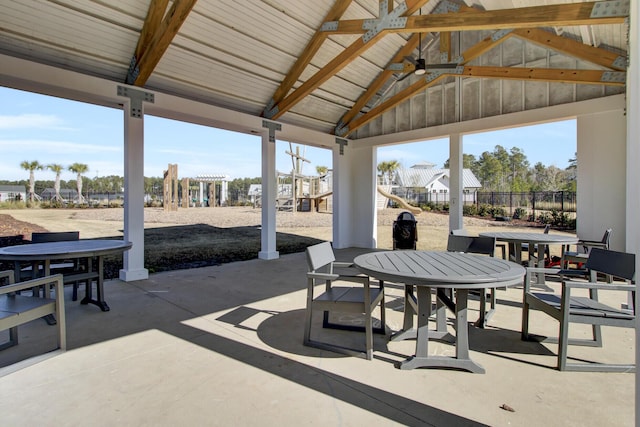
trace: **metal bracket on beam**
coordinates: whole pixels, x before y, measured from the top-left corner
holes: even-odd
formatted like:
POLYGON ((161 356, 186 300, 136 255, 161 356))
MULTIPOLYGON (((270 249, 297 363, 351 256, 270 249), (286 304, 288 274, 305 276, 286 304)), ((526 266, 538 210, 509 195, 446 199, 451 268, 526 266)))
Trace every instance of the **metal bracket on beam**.
POLYGON ((447 0, 440 2, 440 4, 430 13, 435 14, 440 14, 452 12, 458 12, 460 9, 460 5, 447 0))
POLYGON ((275 105, 275 100, 272 98, 263 110, 263 117, 265 117, 269 119, 272 118, 278 113, 279 109, 277 105, 275 105))
POLYGON ((140 90, 137 90, 130 87, 122 86, 117 86, 117 95, 129 98, 131 100, 130 105, 130 113, 131 117, 141 118, 143 113, 142 106, 142 102, 146 102, 155 103, 155 95, 152 93, 140 90))
POLYGON ((323 23, 321 27, 321 31, 337 31, 339 25, 339 21, 329 21, 324 23, 323 23))
POLYGON ((340 145, 340 152, 339 150, 340 155, 343 155, 344 153, 344 147, 348 145, 348 140, 341 138, 336 138, 336 139, 335 143, 340 145))
POLYGON ((262 123, 262 127, 267 128, 269 131, 269 142, 275 143, 276 142, 275 133, 277 131, 281 131, 282 127, 280 123, 271 122, 263 119, 262 123))
POLYGON ((374 37, 384 29, 389 29, 406 28, 407 18, 401 16, 408 10, 406 2, 404 2, 399 5, 391 12, 380 16, 379 19, 375 19, 365 20, 363 24, 363 29, 368 30, 362 37, 363 41, 366 43, 374 37))
POLYGON ((628 16, 630 12, 630 0, 613 0, 609 1, 604 1, 596 2, 593 7, 590 17, 592 18, 621 17, 628 16))
POLYGON ((350 129, 348 125, 341 121, 336 125, 336 126, 334 130, 335 135, 342 136, 346 135, 349 131, 350 129))
POLYGON ((503 30, 498 30, 491 35, 491 39, 495 42, 503 38, 514 30, 510 29, 501 29, 503 30))
POLYGON ((623 56, 619 56, 613 61, 612 66, 613 66, 617 68, 627 68, 628 66, 627 58, 623 56))
POLYGON ((626 74, 628 73, 621 71, 606 71, 602 73, 601 82, 606 82, 625 83, 626 81, 626 74))
POLYGON ((126 84, 133 85, 139 74, 139 67, 137 63, 137 60, 135 56, 132 56, 127 74, 125 82, 126 84))

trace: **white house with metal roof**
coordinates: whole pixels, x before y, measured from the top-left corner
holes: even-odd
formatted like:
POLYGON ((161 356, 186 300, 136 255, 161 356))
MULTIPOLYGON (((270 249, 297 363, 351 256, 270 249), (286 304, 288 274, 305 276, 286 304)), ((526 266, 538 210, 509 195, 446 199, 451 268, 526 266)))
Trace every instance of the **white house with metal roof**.
MULTIPOLYGON (((415 199, 419 202, 449 202, 450 186, 450 173, 449 169, 436 168, 434 163, 422 162, 407 168, 401 168, 396 171, 393 182, 394 185, 393 192, 403 198, 415 199)), ((470 169, 465 168, 462 173, 463 195, 463 202, 475 202, 475 194, 482 186, 477 178, 470 169)))
POLYGON ((24 185, 0 185, 0 202, 15 201, 26 201, 26 191, 24 185))

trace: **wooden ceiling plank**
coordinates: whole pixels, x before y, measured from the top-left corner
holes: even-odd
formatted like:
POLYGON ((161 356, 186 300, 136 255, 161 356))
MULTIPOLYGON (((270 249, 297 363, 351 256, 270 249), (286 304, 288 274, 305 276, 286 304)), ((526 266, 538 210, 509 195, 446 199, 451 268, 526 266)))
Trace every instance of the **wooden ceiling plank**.
POLYGON ((154 36, 149 43, 147 48, 138 62, 139 72, 135 80, 134 85, 139 86, 144 86, 166 50, 193 8, 197 0, 176 0, 165 16, 162 22, 154 36))
POLYGON ((558 36, 548 31, 540 29, 518 29, 513 31, 514 35, 521 38, 539 45, 588 62, 612 69, 623 71, 626 70, 626 58, 622 58, 615 53, 604 49, 584 44, 569 38, 558 36))
MULTIPOLYGON (((284 114, 295 105, 330 78, 336 74, 347 65, 354 60, 388 33, 388 29, 383 29, 373 36, 366 42, 362 38, 359 38, 342 52, 327 64, 313 76, 302 84, 298 89, 288 95, 271 109, 270 118, 275 120, 284 114)), ((406 0, 405 3, 407 8, 402 16, 407 16, 417 10, 429 0, 406 0)))
MULTIPOLYGON (((318 30, 316 32, 281 83, 274 94, 270 103, 263 111, 263 117, 275 105, 282 101, 282 100, 293 86, 329 35, 325 32, 318 30)), ((327 14, 323 22, 334 21, 340 18, 351 4, 353 0, 337 0, 331 9, 327 14)))

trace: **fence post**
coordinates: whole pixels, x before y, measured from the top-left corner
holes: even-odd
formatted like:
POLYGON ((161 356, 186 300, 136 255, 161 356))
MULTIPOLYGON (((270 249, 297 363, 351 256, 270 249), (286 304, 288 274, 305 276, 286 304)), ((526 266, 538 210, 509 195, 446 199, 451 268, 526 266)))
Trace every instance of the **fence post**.
POLYGON ((536 211, 535 207, 536 193, 534 190, 532 193, 532 206, 533 218, 533 222, 537 221, 536 220, 536 211))

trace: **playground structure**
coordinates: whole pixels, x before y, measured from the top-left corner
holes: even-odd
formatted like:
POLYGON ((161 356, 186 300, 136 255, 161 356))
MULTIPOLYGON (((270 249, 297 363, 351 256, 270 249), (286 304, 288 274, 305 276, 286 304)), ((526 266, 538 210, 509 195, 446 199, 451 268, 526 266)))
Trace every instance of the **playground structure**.
MULTIPOLYGON (((378 193, 383 196, 383 199, 379 198, 382 202, 383 206, 382 207, 386 206, 386 199, 394 200, 398 205, 404 209, 409 210, 412 214, 416 215, 421 213, 422 209, 418 207, 411 205, 401 198, 386 191, 382 186, 378 185, 377 190, 378 193)), ((378 206, 380 209, 380 202, 378 206)))
POLYGON ((290 174, 277 172, 277 198, 276 205, 278 210, 305 211, 320 211, 321 207, 326 211, 331 210, 332 180, 331 170, 321 176, 308 176, 303 174, 303 169, 304 163, 311 163, 308 159, 304 158, 300 153, 300 146, 295 146, 295 154, 291 143, 289 143, 290 150, 285 153, 291 156, 292 164, 292 169, 290 174))
POLYGON ((229 176, 222 174, 207 174, 199 175, 195 178, 183 178, 180 183, 181 191, 179 191, 178 182, 178 164, 169 164, 168 169, 164 171, 163 200, 163 207, 165 211, 177 211, 179 206, 185 208, 192 206, 208 206, 212 207, 216 206, 216 199, 221 207, 227 204, 228 185, 229 176), (220 190, 216 198, 216 183, 220 181, 220 190), (195 181, 200 186, 193 187, 189 186, 191 181, 195 181))

